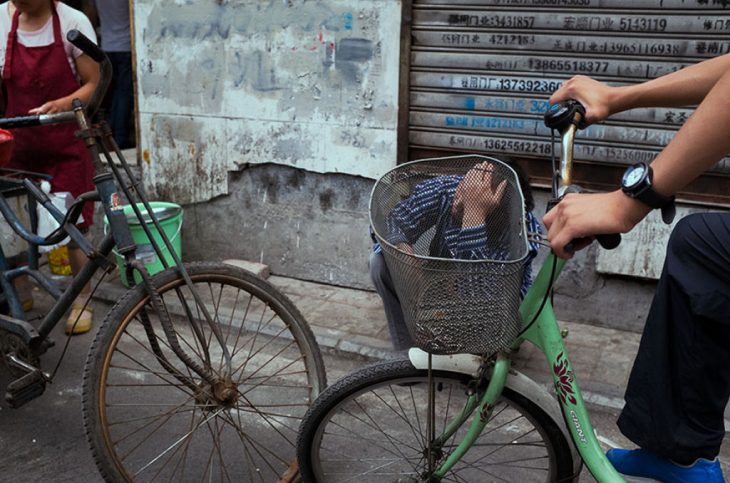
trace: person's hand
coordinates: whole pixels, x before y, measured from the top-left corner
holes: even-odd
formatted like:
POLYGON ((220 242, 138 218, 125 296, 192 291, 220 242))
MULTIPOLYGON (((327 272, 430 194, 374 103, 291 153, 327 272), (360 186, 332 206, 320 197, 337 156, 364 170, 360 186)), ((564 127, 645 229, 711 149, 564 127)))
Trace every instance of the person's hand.
POLYGON ((575 250, 579 250, 587 246, 595 235, 602 234, 625 233, 629 231, 652 210, 649 207, 618 190, 610 193, 570 194, 566 195, 561 202, 546 214, 543 221, 548 230, 548 238, 553 250, 559 257, 567 259, 572 257, 574 253, 565 251, 565 246, 577 239, 586 238, 583 242, 575 244, 575 250))
POLYGON ((69 106, 65 106, 65 101, 58 99, 57 100, 49 101, 38 107, 28 110, 29 114, 34 115, 48 114, 52 114, 69 110, 69 106))
POLYGON ((564 82, 559 89, 555 91, 549 99, 549 103, 552 105, 565 100, 573 99, 579 101, 586 109, 586 124, 592 124, 598 122, 606 118, 612 113, 611 104, 613 93, 613 88, 586 76, 578 75, 564 82))
POLYGON ((462 216, 462 227, 484 225, 486 216, 490 213, 500 204, 507 185, 506 178, 493 189, 492 184, 494 166, 487 161, 476 165, 471 169, 467 173, 457 187, 452 207, 452 215, 457 216, 462 216))

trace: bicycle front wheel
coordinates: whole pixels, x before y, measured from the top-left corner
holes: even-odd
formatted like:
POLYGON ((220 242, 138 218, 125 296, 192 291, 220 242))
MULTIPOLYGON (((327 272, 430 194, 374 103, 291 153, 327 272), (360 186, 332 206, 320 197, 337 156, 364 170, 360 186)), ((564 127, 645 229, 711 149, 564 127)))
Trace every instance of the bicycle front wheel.
POLYGON ((311 330, 295 306, 270 284, 248 272, 228 265, 207 263, 185 265, 196 290, 231 358, 230 366, 226 363, 222 345, 203 315, 203 307, 199 306, 176 268, 168 269, 153 278, 176 337, 165 335, 159 315, 152 307, 150 298, 142 285, 132 289, 110 310, 91 347, 85 369, 83 399, 85 425, 98 468, 107 481, 275 481, 294 469, 296 432, 303 414, 326 384, 322 358, 311 330), (174 339, 196 364, 212 374, 214 382, 205 379, 173 353, 174 339))
MULTIPOLYGON (((304 418, 298 440, 298 456, 303 482, 412 482, 429 481, 428 444, 428 371, 414 368, 409 360, 398 360, 364 368, 337 382, 321 395, 304 418)), ((446 475, 442 481, 465 482, 507 481, 532 482, 572 481, 572 462, 569 444, 554 421, 536 405, 506 388, 485 429, 472 447, 446 475)), ((445 428, 464 409, 470 377, 459 373, 433 371, 435 411, 434 433, 437 440, 445 428)), ((436 466, 444 462, 462 439, 470 423, 471 417, 454 435, 431 449, 432 463, 436 466)))

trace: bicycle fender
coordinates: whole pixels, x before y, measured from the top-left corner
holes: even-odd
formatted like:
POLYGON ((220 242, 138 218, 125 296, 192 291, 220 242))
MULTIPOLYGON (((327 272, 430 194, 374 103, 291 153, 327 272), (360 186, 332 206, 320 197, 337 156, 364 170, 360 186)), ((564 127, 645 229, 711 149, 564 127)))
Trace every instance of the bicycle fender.
MULTIPOLYGON (((572 441, 572 438, 566 427, 559 403, 546 389, 530 378, 516 370, 510 368, 505 386, 516 393, 531 401, 543 410, 557 425, 570 445, 574 463, 574 474, 579 475, 582 464, 582 460, 572 441)), ((431 358, 431 366, 433 370, 456 372, 476 377, 482 358, 478 356, 469 354, 437 355, 433 354, 431 358)), ((408 353, 409 359, 415 368, 428 370, 428 353, 418 348, 411 348, 408 353)))
MULTIPOLYGON (((432 353, 432 369, 437 370, 457 372, 476 377, 481 361, 481 357, 475 355, 469 354, 437 355, 432 353)), ((409 359, 415 368, 427 370, 429 353, 417 348, 411 348, 408 353, 409 359)))

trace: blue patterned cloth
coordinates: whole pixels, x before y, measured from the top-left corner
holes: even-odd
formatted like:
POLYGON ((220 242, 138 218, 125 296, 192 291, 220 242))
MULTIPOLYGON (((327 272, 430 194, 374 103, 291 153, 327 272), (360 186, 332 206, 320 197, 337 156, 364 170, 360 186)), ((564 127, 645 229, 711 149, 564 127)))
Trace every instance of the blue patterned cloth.
MULTIPOLYGON (((506 259, 508 254, 496 252, 493 242, 490 246, 485 225, 462 228, 461 222, 452 216, 451 209, 456 190, 464 176, 439 176, 423 182, 416 186, 411 195, 396 205, 386 219, 387 233, 387 241, 394 245, 401 243, 413 244, 425 232, 433 226, 435 220, 445 216, 442 242, 446 251, 452 258, 464 260, 506 259)), ((543 232, 540 222, 531 212, 527 212, 525 221, 527 230, 532 236, 528 243, 529 251, 526 259, 521 294, 523 298, 532 283, 532 262, 538 251, 543 232)), ((371 230, 375 253, 383 250, 373 235, 371 230)))

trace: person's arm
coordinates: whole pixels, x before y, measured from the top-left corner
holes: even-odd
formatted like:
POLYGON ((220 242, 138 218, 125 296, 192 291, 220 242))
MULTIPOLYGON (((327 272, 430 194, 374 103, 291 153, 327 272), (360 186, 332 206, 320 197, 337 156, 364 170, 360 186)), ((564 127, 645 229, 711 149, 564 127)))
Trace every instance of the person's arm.
POLYGON ((427 230, 432 226, 438 217, 438 213, 443 196, 449 189, 457 183, 452 177, 444 176, 430 179, 415 186, 410 196, 397 204, 386 217, 387 241, 403 250, 412 253, 406 245, 412 245, 427 230))
POLYGON ((445 233, 447 245, 454 248, 454 258, 458 259, 473 260, 503 258, 504 253, 497 253, 501 241, 495 237, 489 238, 487 226, 488 218, 493 211, 500 205, 507 186, 507 180, 503 180, 493 187, 493 172, 494 168, 490 162, 484 162, 474 166, 463 178, 456 190, 452 207, 452 215, 461 219, 461 228, 449 230, 445 233))
MULTIPOLYGON (((673 195, 730 152, 730 137, 727 130, 730 125, 730 69, 718 79, 698 107, 668 145, 655 159, 651 165, 654 171, 653 184, 657 192, 666 195, 673 195)), ((602 234, 628 232, 651 211, 647 206, 618 190, 610 193, 569 195, 544 217, 544 222, 548 229, 548 237, 555 252, 563 258, 570 258, 573 254, 565 252, 564 247, 574 239, 602 234)), ((695 82, 690 78, 689 83, 695 82)))
POLYGON ((29 110, 29 114, 35 115, 40 114, 49 114, 71 110, 73 98, 79 98, 85 105, 90 100, 100 78, 100 71, 99 64, 85 54, 81 54, 76 60, 77 71, 81 80, 81 84, 80 88, 66 96, 61 98, 49 101, 36 108, 29 110))
POLYGON ((586 108, 586 119, 588 123, 595 123, 616 113, 639 107, 674 107, 694 105, 702 101, 712 88, 730 67, 730 53, 682 69, 655 79, 639 84, 612 87, 585 76, 576 76, 565 82, 548 100, 552 104, 569 99, 579 100, 586 108))

